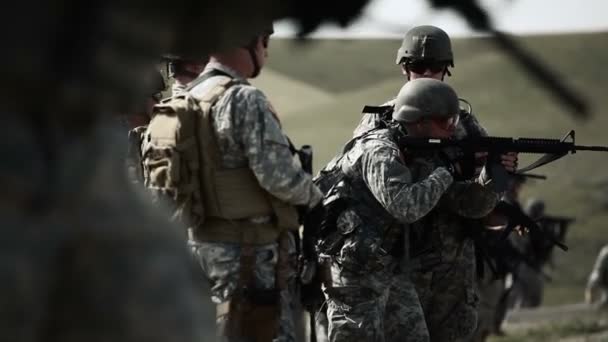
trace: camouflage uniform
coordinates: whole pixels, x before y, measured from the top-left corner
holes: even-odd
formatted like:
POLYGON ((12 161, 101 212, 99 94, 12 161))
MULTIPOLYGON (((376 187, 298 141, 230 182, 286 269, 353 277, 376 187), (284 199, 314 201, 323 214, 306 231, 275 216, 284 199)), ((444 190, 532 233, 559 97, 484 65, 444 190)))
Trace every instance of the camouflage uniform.
POLYGON ((203 296, 209 289, 203 288, 182 240, 177 236, 175 227, 170 225, 165 214, 152 209, 145 197, 130 187, 125 177, 122 157, 127 137, 113 125, 72 137, 64 142, 47 145, 56 153, 54 173, 49 171, 39 140, 34 138, 31 122, 24 117, 16 118, 9 115, 3 117, 3 126, 7 131, 0 138, 7 149, 1 151, 3 162, 0 166, 0 182, 3 186, 0 202, 3 232, 0 242, 0 293, 0 315, 3 319, 2 339, 13 341, 121 341, 210 341, 213 337, 214 306, 203 296))
MULTIPOLYGON (((261 186, 277 198, 294 205, 314 206, 321 198, 321 193, 312 182, 312 178, 303 171, 289 149, 288 142, 281 129, 280 123, 264 94, 239 76, 231 69, 218 63, 210 62, 202 75, 215 69, 223 72, 240 81, 228 89, 215 105, 212 111, 213 127, 220 152, 222 168, 235 168, 248 167, 252 170, 261 186)), ((196 241, 195 253, 205 274, 212 283, 212 300, 218 304, 228 301, 234 293, 239 277, 241 244, 196 241)), ((255 246, 256 260, 254 274, 254 286, 259 289, 274 289, 276 268, 278 257, 278 243, 255 246)), ((280 294, 282 308, 281 312, 279 341, 295 341, 294 332, 293 311, 286 309, 294 306, 288 289, 280 294)), ((214 76, 191 89, 191 94, 195 97, 201 96, 213 85, 214 76)), ((292 287, 295 280, 295 242, 291 239, 289 250, 292 265, 287 276, 292 287)), ((224 325, 226 317, 220 316, 217 323, 220 327, 224 325)), ((271 221, 270 217, 255 218, 261 222, 271 221)))
MULTIPOLYGON (((415 272, 414 279, 425 315, 432 341, 448 341, 470 336, 476 326, 477 313, 475 311, 478 299, 474 277, 475 256, 473 243, 472 239, 462 239, 458 237, 466 231, 466 225, 456 224, 450 225, 450 220, 456 221, 462 219, 455 215, 449 215, 445 219, 439 220, 433 229, 444 232, 440 238, 444 244, 441 248, 443 260, 448 262, 426 272, 415 272), (464 297, 466 302, 453 310, 461 311, 462 319, 445 321, 446 315, 450 315, 446 308, 436 304, 445 301, 446 305, 458 303, 464 297), (451 267, 455 266, 450 272, 445 271, 445 278, 436 275, 451 267)), ((468 197, 470 201, 480 201, 482 202, 465 209, 465 205, 474 203, 458 199, 455 192, 451 191, 454 201, 463 204, 457 211, 460 215, 471 217, 483 217, 491 211, 497 199, 497 195, 492 191, 476 183, 467 185, 473 190, 468 197)), ((487 136, 486 130, 481 126, 474 115, 465 113, 461 118, 454 134, 454 138, 463 138, 469 135, 478 136, 487 136)), ((354 137, 359 136, 381 125, 381 120, 377 115, 365 114, 354 132, 354 137)), ((393 105, 393 99, 384 105, 393 105)), ((396 282, 397 287, 402 285, 396 282)))
POLYGON ((599 302, 598 300, 599 306, 604 308, 608 307, 608 245, 602 248, 597 258, 587 284, 587 300, 591 302, 595 302, 598 291, 600 295, 599 302))
POLYGON ((426 177, 419 177, 418 170, 405 165, 404 158, 394 141, 393 132, 389 129, 381 129, 359 137, 350 150, 330 163, 326 169, 341 168, 345 176, 345 181, 337 186, 343 197, 355 199, 337 218, 337 231, 346 236, 343 245, 337 254, 329 256, 330 264, 331 284, 324 290, 328 302, 329 336, 331 342, 360 340, 371 341, 427 341, 429 337, 414 286, 409 277, 408 266, 408 224, 421 218, 433 209, 453 181, 451 174, 444 167, 437 167, 426 177))

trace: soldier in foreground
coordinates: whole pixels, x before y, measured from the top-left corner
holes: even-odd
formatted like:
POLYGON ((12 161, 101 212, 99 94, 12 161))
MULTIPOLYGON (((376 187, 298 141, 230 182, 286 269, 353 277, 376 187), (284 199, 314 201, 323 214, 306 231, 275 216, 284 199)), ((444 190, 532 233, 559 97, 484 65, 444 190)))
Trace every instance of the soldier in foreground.
POLYGON ((265 95, 246 81, 259 75, 267 60, 269 39, 272 27, 255 35, 243 46, 210 54, 210 60, 202 74, 188 86, 185 93, 174 96, 172 102, 163 103, 148 128, 144 150, 145 165, 158 165, 144 172, 148 186, 160 193, 176 194, 171 199, 177 207, 175 212, 185 214, 190 223, 192 246, 204 273, 212 285, 212 299, 217 305, 217 323, 219 340, 232 341, 294 341, 293 305, 292 290, 295 281, 297 256, 294 234, 299 227, 296 205, 312 209, 320 200, 322 195, 294 157, 288 140, 282 131, 279 119, 265 95), (192 133, 190 140, 179 141, 169 147, 165 146, 167 127, 179 127, 192 133), (192 122, 183 113, 178 126, 172 124, 176 118, 171 113, 182 110, 179 104, 188 104, 190 99, 197 103, 192 122), (167 183, 172 171, 185 173, 183 177, 167 183), (185 151, 179 150, 180 146, 187 146, 185 151), (167 171, 165 165, 170 165, 171 170, 167 171), (165 153, 168 147, 172 153, 165 153))
MULTIPOLYGON (((426 137, 448 137, 452 135, 458 121, 459 110, 457 94, 445 83, 431 79, 421 79, 406 83, 395 100, 394 122, 386 128, 374 129, 350 141, 345 148, 321 173, 317 182, 326 194, 324 204, 332 215, 326 220, 336 224, 324 227, 319 249, 330 265, 331 280, 326 283, 325 294, 328 302, 329 338, 331 342, 360 340, 373 341, 429 341, 429 333, 410 271, 420 259, 410 260, 411 224, 424 219, 432 212, 454 201, 445 195, 454 184, 454 178, 459 176, 460 167, 435 154, 402 151, 398 144, 399 137, 404 135, 406 130, 410 135, 426 137)), ((468 185, 457 185, 459 194, 468 194, 468 185)))

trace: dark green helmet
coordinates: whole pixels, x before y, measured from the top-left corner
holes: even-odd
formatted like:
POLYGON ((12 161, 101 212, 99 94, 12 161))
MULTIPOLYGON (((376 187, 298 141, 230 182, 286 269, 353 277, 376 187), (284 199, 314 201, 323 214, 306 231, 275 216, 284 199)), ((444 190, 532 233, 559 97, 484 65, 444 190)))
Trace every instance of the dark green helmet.
POLYGON ((404 124, 419 122, 421 119, 442 117, 446 118, 458 115, 460 110, 458 97, 455 91, 448 84, 438 80, 430 78, 421 78, 407 82, 401 89, 394 102, 393 120, 404 124))
POLYGON ((448 63, 453 67, 453 56, 450 38, 446 32, 437 27, 428 25, 414 27, 407 32, 397 53, 396 64, 402 64, 406 59, 437 61, 444 61, 448 63))

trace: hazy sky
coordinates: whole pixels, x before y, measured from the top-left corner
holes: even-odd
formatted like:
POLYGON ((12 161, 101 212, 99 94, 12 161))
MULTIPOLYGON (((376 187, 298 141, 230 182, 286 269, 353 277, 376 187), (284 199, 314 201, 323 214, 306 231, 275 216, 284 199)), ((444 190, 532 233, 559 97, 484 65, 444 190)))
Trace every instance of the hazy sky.
MULTIPOLYGON (((608 0, 480 0, 481 5, 488 11, 498 29, 517 34, 552 33, 591 31, 608 31, 608 0)), ((412 26, 424 24, 436 25, 444 29, 452 36, 468 36, 474 33, 462 19, 450 10, 437 11, 431 8, 426 0, 372 0, 360 18, 347 30, 343 30, 338 27, 325 26, 315 33, 312 37, 401 37, 405 31, 412 26)), ((290 22, 282 21, 275 24, 276 35, 283 37, 293 36, 294 28, 290 22)))

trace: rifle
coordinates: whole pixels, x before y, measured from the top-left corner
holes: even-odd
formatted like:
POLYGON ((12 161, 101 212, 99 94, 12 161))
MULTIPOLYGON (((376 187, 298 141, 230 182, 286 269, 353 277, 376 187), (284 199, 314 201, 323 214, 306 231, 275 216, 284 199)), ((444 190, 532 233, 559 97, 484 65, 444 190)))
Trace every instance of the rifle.
POLYGON ((456 153, 456 160, 468 158, 478 152, 488 152, 488 159, 489 167, 487 171, 493 180, 496 192, 504 192, 508 186, 508 174, 501 163, 501 155, 510 152, 544 154, 543 156, 525 168, 518 170, 518 172, 526 172, 559 159, 569 153, 575 153, 579 151, 589 151, 608 152, 608 147, 602 146, 584 146, 575 144, 575 130, 571 131, 561 139, 527 138, 497 137, 490 137, 474 136, 461 139, 450 139, 424 138, 408 136, 400 136, 398 144, 401 149, 418 150, 435 150, 454 149, 456 153))
POLYGON ((527 228, 530 233, 539 236, 543 237, 566 252, 569 248, 564 244, 556 239, 550 232, 547 232, 531 218, 527 215, 517 206, 505 201, 499 201, 494 210, 495 212, 508 218, 508 223, 506 228, 502 232, 500 240, 504 240, 517 226, 521 226, 527 228))
MULTIPOLYGON (((323 208, 321 204, 311 210, 303 207, 298 208, 300 215, 300 222, 303 226, 302 244, 298 268, 298 274, 300 290, 300 297, 304 308, 309 314, 310 342, 316 342, 316 313, 322 306, 324 302, 324 296, 321 288, 322 276, 319 267, 317 255, 315 248, 316 238, 319 228, 319 222, 323 216, 323 208)), ((303 145, 300 149, 295 151, 300 161, 303 170, 312 176, 313 170, 313 151, 311 145, 303 145)))
POLYGON ((544 224, 553 224, 566 225, 566 226, 576 221, 577 220, 573 217, 559 216, 545 215, 539 219, 539 223, 544 224))
POLYGON ((524 213, 520 207, 514 204, 501 200, 496 205, 494 211, 498 214, 506 217, 508 220, 507 226, 500 232, 496 231, 487 230, 480 226, 479 220, 472 220, 473 227, 478 227, 472 233, 472 237, 475 242, 475 247, 478 276, 483 278, 484 270, 484 265, 483 260, 487 260, 492 273, 498 278, 507 273, 513 273, 517 265, 522 262, 541 274, 549 281, 550 277, 543 273, 541 267, 532 259, 515 248, 508 240, 508 235, 518 226, 524 227, 528 229, 529 233, 539 239, 544 239, 563 250, 567 251, 568 247, 564 244, 556 239, 552 233, 544 230, 543 226, 537 224, 534 220, 524 213))

